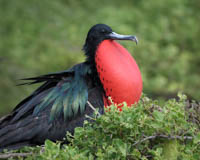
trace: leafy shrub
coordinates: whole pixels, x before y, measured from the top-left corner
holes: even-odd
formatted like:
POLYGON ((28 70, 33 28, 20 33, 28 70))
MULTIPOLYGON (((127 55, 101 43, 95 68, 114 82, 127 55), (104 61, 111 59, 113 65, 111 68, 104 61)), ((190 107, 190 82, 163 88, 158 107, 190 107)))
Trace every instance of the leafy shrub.
POLYGON ((122 112, 118 111, 115 105, 111 105, 104 114, 99 117, 98 118, 96 113, 93 117, 88 117, 93 120, 93 122, 85 121, 84 126, 76 128, 74 135, 68 133, 66 138, 71 143, 62 145, 60 141, 55 143, 48 140, 45 143, 44 152, 39 152, 37 147, 34 155, 26 158, 30 160, 32 159, 45 160, 53 159, 64 160, 69 159, 73 160, 98 159, 129 159, 133 160, 137 159, 141 159, 145 160, 149 159, 160 160, 195 160, 199 159, 200 153, 200 129, 199 124, 193 123, 191 120, 191 111, 185 110, 186 102, 185 96, 179 95, 181 99, 177 102, 176 100, 172 99, 166 102, 161 106, 158 105, 158 101, 154 101, 146 97, 143 97, 138 104, 128 108, 125 103, 122 112))

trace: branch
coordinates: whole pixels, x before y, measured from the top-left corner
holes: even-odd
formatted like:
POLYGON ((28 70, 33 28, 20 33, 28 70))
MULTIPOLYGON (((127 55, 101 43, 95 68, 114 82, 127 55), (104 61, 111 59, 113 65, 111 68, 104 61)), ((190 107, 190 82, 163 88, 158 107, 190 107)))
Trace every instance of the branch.
POLYGON ((0 154, 0 159, 6 159, 11 158, 22 157, 26 157, 33 154, 32 152, 28 153, 10 153, 0 154))
POLYGON ((191 140, 194 138, 190 136, 174 136, 160 135, 153 135, 155 136, 150 136, 145 138, 141 140, 136 141, 133 145, 134 146, 148 140, 158 138, 172 139, 187 140, 191 140))
POLYGON ((153 139, 157 138, 155 137, 157 136, 150 136, 148 137, 147 137, 141 140, 136 141, 133 145, 133 146, 137 146, 136 145, 148 140, 153 139))
POLYGON ((91 103, 88 101, 87 102, 87 103, 92 110, 96 112, 98 116, 101 116, 101 114, 97 111, 95 107, 93 107, 91 103))

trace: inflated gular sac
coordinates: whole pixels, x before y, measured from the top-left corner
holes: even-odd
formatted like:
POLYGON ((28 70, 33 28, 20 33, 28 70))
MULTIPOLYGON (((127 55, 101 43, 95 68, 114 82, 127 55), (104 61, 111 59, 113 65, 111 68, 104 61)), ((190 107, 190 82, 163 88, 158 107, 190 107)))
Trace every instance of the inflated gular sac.
POLYGON ((140 98, 142 91, 142 80, 140 71, 136 62, 129 52, 122 46, 120 44, 113 40, 103 40, 105 41, 101 42, 97 49, 95 59, 97 71, 104 88, 106 95, 111 97, 114 103, 119 104, 125 101, 129 106, 132 104, 137 103, 140 98))

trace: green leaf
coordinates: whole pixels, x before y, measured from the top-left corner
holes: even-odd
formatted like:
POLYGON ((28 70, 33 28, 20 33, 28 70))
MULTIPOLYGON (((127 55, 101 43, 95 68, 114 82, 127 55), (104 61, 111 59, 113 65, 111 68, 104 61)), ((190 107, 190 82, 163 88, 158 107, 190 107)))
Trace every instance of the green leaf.
POLYGON ((159 121, 163 121, 165 116, 165 114, 163 112, 155 110, 153 113, 154 118, 159 121))
POLYGON ((126 157, 127 145, 128 144, 124 143, 121 139, 113 139, 113 145, 117 147, 116 148, 120 151, 118 152, 121 153, 123 157, 126 157))

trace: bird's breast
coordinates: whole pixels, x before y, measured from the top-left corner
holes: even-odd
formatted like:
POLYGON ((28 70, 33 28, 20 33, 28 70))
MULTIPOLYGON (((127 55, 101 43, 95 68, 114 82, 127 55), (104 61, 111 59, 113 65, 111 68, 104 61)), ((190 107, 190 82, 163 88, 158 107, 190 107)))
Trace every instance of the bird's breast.
POLYGON ((140 71, 138 66, 136 62, 128 51, 122 46, 118 43, 112 40, 105 40, 99 44, 95 57, 96 66, 98 74, 104 89, 107 96, 111 97, 114 103, 119 104, 125 101, 129 106, 132 104, 137 103, 140 98, 142 91, 142 80, 140 71))

